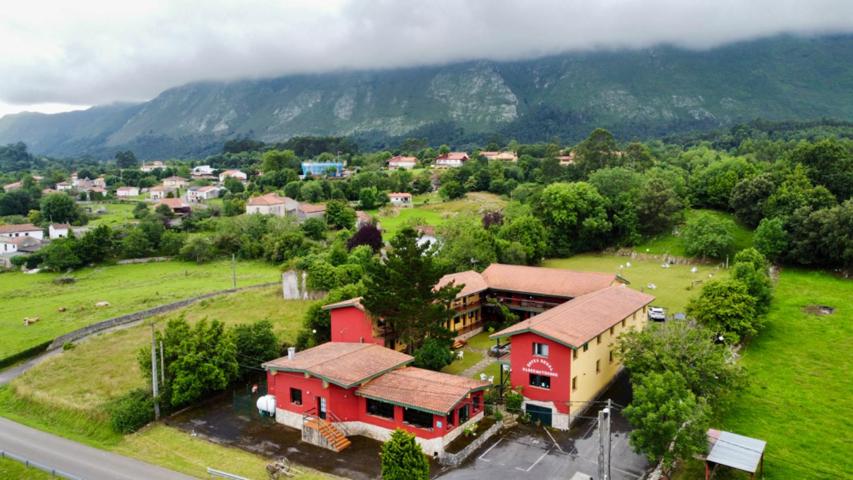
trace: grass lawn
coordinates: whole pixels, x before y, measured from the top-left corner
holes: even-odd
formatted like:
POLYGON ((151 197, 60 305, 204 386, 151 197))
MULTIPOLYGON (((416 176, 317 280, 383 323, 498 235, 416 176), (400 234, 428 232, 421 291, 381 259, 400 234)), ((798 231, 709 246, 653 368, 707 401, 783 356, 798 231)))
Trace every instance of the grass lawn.
POLYGON ((726 270, 711 266, 699 265, 696 273, 691 272, 692 265, 672 265, 668 268, 662 268, 659 262, 651 260, 642 260, 612 255, 584 254, 564 259, 550 259, 543 262, 543 266, 569 269, 581 271, 595 271, 620 274, 629 281, 632 288, 650 293, 657 298, 651 305, 666 307, 668 313, 683 312, 689 298, 698 293, 701 286, 690 287, 695 282, 712 279, 726 278, 728 274, 726 270), (648 288, 649 284, 655 284, 655 289, 648 288), (630 261, 631 267, 626 266, 630 261))
MULTIPOLYGON (((111 450, 117 453, 160 465, 182 473, 200 478, 208 478, 207 467, 252 479, 263 479, 268 478, 265 467, 270 461, 263 457, 235 448, 219 445, 206 440, 197 438, 177 429, 158 424, 150 426, 134 434, 126 436, 123 441, 111 450)), ((330 478, 328 475, 300 466, 295 467, 306 473, 292 478, 307 480, 330 478)))
POLYGON ((455 356, 458 351, 463 351, 464 355, 462 359, 455 358, 453 362, 442 369, 443 372, 451 374, 459 374, 466 369, 474 365, 484 358, 484 354, 465 348, 453 352, 455 356))
MULTIPOLYGON (((660 254, 669 254, 674 256, 687 257, 683 242, 681 237, 671 233, 664 233, 650 239, 634 247, 635 251, 643 253, 660 254)), ((692 209, 687 211, 686 222, 702 213, 708 213, 716 217, 728 219, 735 223, 735 228, 732 234, 734 238, 734 250, 738 251, 752 246, 752 242, 753 231, 737 222, 732 213, 703 209, 692 209)), ((682 226, 677 227, 680 230, 682 226)))
POLYGON ((206 318, 210 320, 220 320, 229 325, 252 322, 265 319, 271 321, 279 338, 283 341, 294 342, 311 301, 283 301, 278 286, 207 299, 175 312, 155 317, 144 324, 99 335, 83 341, 75 347, 45 361, 11 382, 18 396, 33 399, 45 404, 71 410, 85 412, 87 416, 99 417, 103 403, 145 384, 137 363, 137 351, 150 342, 150 321, 158 322, 158 329, 168 320, 182 315, 191 322, 206 318))
MULTIPOLYGON (((191 437, 178 430, 157 425, 132 435, 123 437, 111 431, 103 407, 104 403, 134 388, 146 386, 137 363, 137 351, 150 341, 150 321, 162 326, 168 319, 184 315, 190 322, 204 318, 220 320, 230 325, 267 319, 273 322, 277 334, 282 341, 294 341, 311 301, 283 301, 278 286, 208 299, 180 310, 153 318, 144 324, 95 336, 43 362, 0 390, 0 414, 19 422, 100 448, 147 460, 188 474, 204 477, 207 466, 252 478, 265 478, 263 468, 267 461, 258 456, 191 437)), ((326 478, 319 474, 310 472, 304 478, 326 478)))
POLYGON ((5 479, 28 480, 47 480, 56 478, 49 474, 35 468, 28 468, 23 464, 14 460, 0 457, 0 478, 5 479))
MULTIPOLYGON (((58 285, 52 282, 61 275, 53 273, 26 274, 19 272, 0 273, 0 297, 4 300, 0 318, 0 359, 82 327, 102 320, 209 292, 232 288, 230 262, 223 261, 200 265, 186 262, 170 261, 157 263, 103 266, 83 269, 73 273, 75 283, 58 285), (29 326, 22 325, 24 317, 40 317, 40 322, 29 326), (99 301, 107 301, 112 305, 104 308, 94 307, 99 301)), ((263 262, 240 262, 237 267, 237 286, 245 286, 275 281, 281 277, 277 267, 263 262)))
POLYGON ((132 202, 110 203, 103 203, 97 202, 80 204, 84 210, 91 209, 91 218, 88 226, 93 226, 106 225, 111 227, 138 222, 133 216, 133 210, 137 202, 132 202), (98 214, 93 212, 106 208, 106 212, 98 214))
POLYGON ((489 210, 500 210, 507 202, 500 197, 493 194, 481 192, 472 192, 460 199, 444 202, 437 193, 416 196, 413 201, 415 206, 411 208, 372 210, 367 213, 377 217, 381 227, 388 238, 392 237, 405 225, 416 222, 436 227, 441 225, 454 216, 461 213, 479 216, 483 212, 489 210))
MULTIPOLYGON (((748 383, 744 391, 738 392, 729 409, 721 414, 716 427, 767 441, 765 471, 767 479, 853 478, 853 463, 850 459, 851 433, 853 429, 853 378, 850 374, 850 367, 853 363, 853 283, 822 272, 798 270, 784 270, 781 275, 765 327, 747 347, 741 361, 748 374, 748 383), (820 316, 804 312, 803 308, 810 305, 827 305, 836 309, 832 315, 820 316)), ((699 478, 702 466, 696 462, 680 473, 680 479, 699 478)))

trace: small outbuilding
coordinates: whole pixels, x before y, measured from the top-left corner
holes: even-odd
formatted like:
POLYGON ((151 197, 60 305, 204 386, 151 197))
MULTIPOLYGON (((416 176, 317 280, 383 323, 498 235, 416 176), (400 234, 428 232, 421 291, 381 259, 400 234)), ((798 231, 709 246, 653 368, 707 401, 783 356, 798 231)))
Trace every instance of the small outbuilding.
POLYGON ((744 436, 729 432, 709 429, 707 433, 709 444, 709 452, 705 459, 705 479, 709 480, 720 465, 749 473, 751 478, 755 479, 757 471, 763 478, 763 459, 766 445, 765 441, 744 436))

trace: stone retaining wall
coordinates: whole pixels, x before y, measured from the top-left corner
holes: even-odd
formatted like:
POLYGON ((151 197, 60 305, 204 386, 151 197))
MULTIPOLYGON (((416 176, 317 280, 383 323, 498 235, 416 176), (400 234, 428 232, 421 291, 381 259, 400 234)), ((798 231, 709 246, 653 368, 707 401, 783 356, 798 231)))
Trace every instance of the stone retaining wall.
POLYGON ((47 352, 60 348, 67 343, 77 341, 90 335, 116 327, 126 325, 143 320, 150 317, 176 310, 205 299, 246 290, 273 286, 277 286, 279 282, 272 282, 252 286, 216 291, 190 298, 140 311, 116 317, 90 325, 55 338, 48 347, 47 352))
POLYGON ((444 453, 439 455, 439 461, 442 465, 449 466, 457 466, 466 460, 472 453, 478 449, 488 440, 498 433, 503 426, 503 421, 498 421, 488 429, 478 438, 459 452, 455 453, 444 453))

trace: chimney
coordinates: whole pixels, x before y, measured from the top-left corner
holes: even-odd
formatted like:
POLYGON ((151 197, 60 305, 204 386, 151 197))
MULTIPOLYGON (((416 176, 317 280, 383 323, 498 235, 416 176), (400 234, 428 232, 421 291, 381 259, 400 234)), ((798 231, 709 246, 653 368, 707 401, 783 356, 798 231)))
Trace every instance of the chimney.
POLYGON ((295 357, 296 352, 296 348, 294 347, 288 347, 287 352, 288 361, 289 360, 293 360, 295 357))

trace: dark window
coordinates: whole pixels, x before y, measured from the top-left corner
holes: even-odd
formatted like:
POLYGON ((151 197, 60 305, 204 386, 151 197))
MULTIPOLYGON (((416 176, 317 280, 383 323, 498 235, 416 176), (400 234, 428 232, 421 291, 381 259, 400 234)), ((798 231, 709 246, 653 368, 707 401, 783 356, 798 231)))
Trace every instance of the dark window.
POLYGON ((541 388, 550 389, 550 377, 542 375, 530 374, 529 379, 529 385, 541 388))
POLYGON ((533 354, 538 356, 547 357, 549 353, 549 349, 547 344, 539 343, 533 343, 533 354))
POLYGON ((572 389, 573 391, 577 389, 577 377, 573 377, 572 380, 572 389))
POLYGON ((469 406, 465 405, 458 410, 458 414, 459 422, 460 425, 467 421, 470 418, 469 413, 469 406))
POLYGON ((610 351, 609 354, 609 359, 610 363, 612 363, 614 359, 614 356, 613 351, 610 351))
POLYGON ((573 349, 573 359, 577 359, 578 357, 578 353, 577 349, 573 349))
POLYGON ((611 336, 614 335, 614 328, 616 328, 612 326, 611 328, 610 326, 610 334, 611 336))
POLYGON ((367 413, 377 416, 390 419, 394 419, 394 405, 389 403, 371 399, 367 399, 366 403, 367 413))
POLYGON ((302 391, 299 389, 294 388, 290 388, 290 402, 296 405, 302 405, 302 391))
POLYGON ((596 360, 596 373, 600 373, 600 360, 596 360))
POLYGON ((601 335, 598 335, 596 338, 597 344, 600 344, 601 342, 601 335))
POLYGON ((480 406, 480 397, 479 395, 475 395, 472 399, 472 409, 475 413, 479 411, 481 407, 480 406))
POLYGON ((584 344, 583 347, 583 351, 586 351, 584 352, 588 351, 588 344, 584 344))
POLYGON ((432 429, 433 425, 433 414, 414 409, 405 408, 404 411, 403 418, 404 422, 415 427, 427 429, 432 429))

